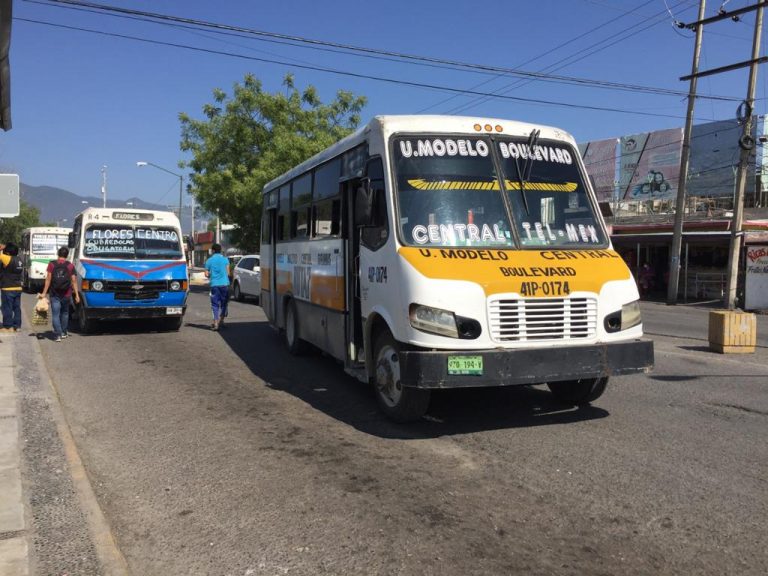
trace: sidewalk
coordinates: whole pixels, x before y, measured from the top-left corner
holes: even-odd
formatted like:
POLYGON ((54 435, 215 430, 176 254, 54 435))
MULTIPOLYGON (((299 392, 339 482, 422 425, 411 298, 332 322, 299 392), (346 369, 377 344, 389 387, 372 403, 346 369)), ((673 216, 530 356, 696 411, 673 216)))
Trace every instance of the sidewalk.
POLYGON ((21 470, 21 455, 19 447, 20 429, 20 412, 18 400, 18 392, 14 375, 14 356, 13 352, 15 335, 1 335, 0 340, 0 576, 27 576, 29 571, 27 531, 22 493, 21 470))

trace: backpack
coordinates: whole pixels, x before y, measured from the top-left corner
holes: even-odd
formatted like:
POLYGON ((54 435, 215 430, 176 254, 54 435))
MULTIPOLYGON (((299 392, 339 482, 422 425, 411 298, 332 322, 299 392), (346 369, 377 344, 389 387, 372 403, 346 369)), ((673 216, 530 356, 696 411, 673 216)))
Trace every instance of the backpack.
POLYGON ((68 261, 62 262, 56 261, 53 265, 51 287, 53 291, 59 294, 62 294, 68 291, 71 285, 71 275, 68 261))

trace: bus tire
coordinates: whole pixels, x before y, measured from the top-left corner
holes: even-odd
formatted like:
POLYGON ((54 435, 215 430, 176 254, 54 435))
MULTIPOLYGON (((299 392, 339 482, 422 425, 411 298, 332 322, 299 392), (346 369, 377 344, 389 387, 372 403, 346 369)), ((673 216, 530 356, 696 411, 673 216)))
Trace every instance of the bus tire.
POLYGON ((603 377, 599 378, 591 378, 572 381, 553 382, 547 384, 550 390, 557 401, 567 404, 574 405, 586 405, 599 398, 604 392, 608 383, 608 377, 603 377))
POLYGON ((85 306, 81 303, 77 308, 77 313, 78 329, 81 334, 89 334, 93 329, 93 325, 94 321, 88 318, 85 312, 85 306))
POLYGON ((172 318, 168 318, 163 320, 164 328, 168 331, 179 331, 183 324, 183 317, 176 317, 172 318))
POLYGON ((287 302, 285 309, 285 328, 283 332, 284 339, 288 350, 291 354, 296 356, 303 355, 307 349, 307 343, 300 338, 299 323, 295 303, 293 299, 287 302))
POLYGON ((374 348, 374 372, 373 383, 377 401, 381 409, 388 418, 397 422, 408 422, 420 419, 427 411, 430 400, 430 390, 402 386, 400 379, 399 347, 389 331, 384 331, 376 336, 374 348))
POLYGON ((244 297, 241 291, 239 284, 239 282, 235 281, 233 285, 233 297, 236 301, 240 302, 244 302, 244 297))

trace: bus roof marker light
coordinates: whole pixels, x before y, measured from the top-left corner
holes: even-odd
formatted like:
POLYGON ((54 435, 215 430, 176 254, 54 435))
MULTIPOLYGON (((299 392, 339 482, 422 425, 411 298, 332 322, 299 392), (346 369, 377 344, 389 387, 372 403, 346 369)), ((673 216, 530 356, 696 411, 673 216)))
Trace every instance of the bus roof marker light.
POLYGON ((503 127, 500 125, 496 125, 495 127, 495 131, 501 133, 499 132, 503 132, 503 127))
POLYGON ((474 127, 475 131, 479 131, 478 132, 482 130, 482 126, 479 124, 474 124, 474 127))
POLYGON ((490 124, 486 124, 484 127, 486 131, 491 132, 493 128, 492 127, 490 124))

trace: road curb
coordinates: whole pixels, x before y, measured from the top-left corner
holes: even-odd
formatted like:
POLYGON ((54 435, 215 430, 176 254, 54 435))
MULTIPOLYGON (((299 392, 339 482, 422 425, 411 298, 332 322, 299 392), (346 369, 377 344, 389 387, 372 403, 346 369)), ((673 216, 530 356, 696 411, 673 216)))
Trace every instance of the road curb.
POLYGON ((47 387, 51 392, 50 412, 55 424, 69 470, 70 477, 79 503, 87 522, 95 552, 104 574, 110 576, 131 576, 127 563, 117 545, 108 522, 101 509, 78 451, 67 420, 61 405, 58 389, 50 376, 50 371, 38 339, 34 339, 33 346, 42 386, 47 387))

